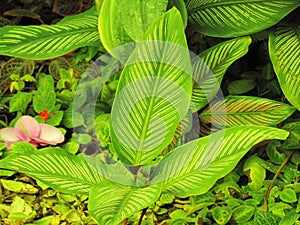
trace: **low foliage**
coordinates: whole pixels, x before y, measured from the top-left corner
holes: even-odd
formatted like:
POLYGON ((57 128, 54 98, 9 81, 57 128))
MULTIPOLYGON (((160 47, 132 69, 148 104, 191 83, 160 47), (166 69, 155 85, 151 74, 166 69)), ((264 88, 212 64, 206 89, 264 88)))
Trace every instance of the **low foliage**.
MULTIPOLYGON (((0 201, 0 215, 4 224, 109 224, 277 224, 282 225, 297 224, 300 216, 299 195, 299 143, 300 137, 299 122, 299 44, 299 25, 295 23, 294 11, 300 6, 298 1, 244 1, 236 3, 227 0, 202 2, 198 0, 150 1, 96 0, 93 8, 80 14, 66 17, 54 25, 6 26, 0 29, 0 54, 16 58, 9 59, 1 69, 1 94, 0 105, 3 111, 1 127, 22 127, 18 121, 25 115, 31 115, 41 124, 47 124, 65 135, 65 142, 55 147, 34 146, 30 143, 17 141, 6 146, 1 142, 0 171, 2 175, 1 184, 5 191, 13 196, 0 201), (71 59, 63 55, 73 51, 71 59), (261 38, 266 32, 269 36, 268 40, 261 38), (251 58, 254 65, 244 61, 251 58), (54 59, 49 62, 32 61, 54 59), (16 172, 30 176, 17 176, 16 172), (45 70, 45 62, 49 64, 45 70)), ((46 142, 54 146, 60 142, 46 142)), ((28 137, 26 128, 21 133, 28 137)))

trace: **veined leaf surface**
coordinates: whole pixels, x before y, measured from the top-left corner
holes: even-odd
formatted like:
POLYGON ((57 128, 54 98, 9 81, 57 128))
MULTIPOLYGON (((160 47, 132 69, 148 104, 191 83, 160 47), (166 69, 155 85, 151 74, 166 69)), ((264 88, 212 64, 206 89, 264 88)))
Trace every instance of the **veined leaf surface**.
POLYGON ((300 110, 300 46, 300 26, 288 26, 284 24, 280 24, 270 36, 269 39, 269 51, 274 70, 277 76, 280 85, 283 92, 290 103, 300 110))
POLYGON ((289 134, 289 132, 275 128, 259 126, 238 126, 219 131, 213 134, 188 143, 179 147, 169 154, 157 167, 154 172, 152 183, 162 183, 162 189, 175 195, 181 197, 186 197, 192 195, 198 195, 207 192, 219 178, 223 177, 232 170, 243 156, 255 145, 265 140, 276 139, 283 140, 287 138, 289 134))
POLYGON ((100 11, 99 22, 99 31, 102 43, 107 50, 114 56, 120 58, 119 52, 114 51, 113 49, 118 48, 117 47, 133 41, 137 41, 141 40, 144 34, 149 27, 158 20, 161 15, 166 11, 168 0, 149 0, 145 1, 127 0, 104 0, 100 11))
POLYGON ((192 107, 193 112, 197 111, 206 105, 215 95, 219 89, 219 86, 228 67, 236 60, 242 57, 248 52, 248 48, 251 42, 250 37, 241 37, 243 38, 238 38, 227 41, 214 46, 206 50, 199 55, 200 56, 193 59, 193 92, 192 97, 193 109, 192 107))
POLYGON ((101 46, 101 45, 97 28, 97 15, 95 7, 83 13, 73 16, 66 17, 58 23, 53 25, 44 25, 36 26, 38 25, 24 26, 7 26, 0 28, 0 54, 10 56, 36 60, 43 60, 57 57, 68 53, 80 47, 89 46, 101 46))
POLYGON ((161 192, 160 187, 157 185, 146 187, 138 187, 122 185, 120 184, 111 182, 107 180, 104 180, 98 184, 93 186, 90 195, 89 199, 88 208, 90 213, 96 220, 99 224, 104 225, 117 225, 125 219, 144 208, 145 208, 154 203, 158 199, 161 192))
POLYGON ((15 153, 8 157, 0 160, 0 168, 12 170, 27 174, 32 177, 41 181, 47 185, 59 191, 74 194, 81 194, 88 195, 93 184, 100 182, 103 178, 98 168, 91 167, 86 161, 83 156, 75 156, 62 149, 52 147, 36 151, 28 151, 20 153, 15 153))
POLYGON ((187 0, 186 3, 189 16, 189 20, 200 32, 210 36, 221 37, 234 37, 252 34, 263 30, 270 27, 278 22, 294 9, 298 7, 300 4, 299 0, 221 0, 187 0))
POLYGON ((136 47, 124 68, 121 75, 114 104, 112 110, 112 142, 117 153, 121 160, 132 165, 141 165, 152 161, 172 140, 177 126, 188 111, 192 88, 191 69, 189 54, 185 40, 183 23, 179 12, 175 7, 161 17, 146 33, 142 42, 138 42, 136 47))
POLYGON ((266 126, 275 125, 281 122, 289 117, 295 110, 295 108, 289 105, 283 103, 268 99, 255 97, 245 96, 228 96, 223 100, 215 102, 200 114, 200 119, 204 122, 211 123, 215 126, 222 128, 243 125, 259 125, 266 126))

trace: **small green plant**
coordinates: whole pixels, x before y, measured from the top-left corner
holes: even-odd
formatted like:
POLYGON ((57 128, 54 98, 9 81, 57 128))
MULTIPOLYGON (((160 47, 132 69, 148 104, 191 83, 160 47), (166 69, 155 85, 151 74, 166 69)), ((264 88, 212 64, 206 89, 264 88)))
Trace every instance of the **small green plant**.
MULTIPOLYGON (((225 224, 232 219, 237 223, 247 223, 253 217, 257 225, 269 217, 277 221, 277 217, 265 213, 261 210, 255 211, 256 203, 238 206, 230 201, 229 188, 243 192, 230 178, 230 173, 252 147, 266 140, 287 140, 282 144, 287 151, 299 148, 299 133, 291 124, 281 129, 273 127, 290 117, 299 107, 300 98, 299 81, 299 48, 297 44, 299 27, 281 23, 276 25, 286 15, 300 5, 298 1, 263 1, 255 2, 247 0, 235 3, 226 0, 205 2, 197 0, 177 1, 141 1, 105 0, 96 2, 96 6, 85 13, 65 18, 57 24, 45 26, 7 26, 0 29, 0 54, 31 59, 47 59, 57 57, 83 46, 93 46, 100 49, 104 48, 115 58, 111 64, 104 53, 103 59, 108 61, 108 70, 100 70, 91 75, 87 73, 81 76, 81 81, 73 76, 72 69, 60 69, 55 88, 53 76, 39 74, 37 91, 33 93, 18 92, 10 101, 10 112, 26 113, 31 102, 33 111, 45 122, 57 127, 61 121, 67 128, 77 128, 77 140, 84 145, 93 140, 92 129, 96 127, 101 144, 109 149, 94 157, 83 153, 75 155, 76 151, 70 150, 75 144, 73 139, 64 146, 37 149, 28 143, 11 143, 12 150, 0 162, 1 168, 24 173, 59 191, 89 196, 88 211, 100 225, 120 224, 140 212, 139 225, 149 206, 156 213, 167 212, 157 207, 174 201, 181 202, 176 198, 189 198, 185 208, 174 211, 166 222, 176 224, 208 222, 210 217, 219 224, 225 224), (264 30, 274 25, 274 30, 270 31, 269 48, 271 61, 283 92, 292 105, 265 98, 246 96, 228 96, 224 98, 217 96, 224 74, 231 65, 246 54, 252 41, 250 35, 264 30), (214 45, 198 55, 190 55, 185 32, 187 21, 203 34, 216 37, 233 38, 214 45), (204 137, 197 138, 188 142, 187 133, 193 128, 192 114, 198 112, 202 122, 213 125, 218 131, 204 137), (56 98, 66 107, 74 95, 73 106, 52 122, 47 113, 55 118, 61 107, 56 98), (222 178, 229 183, 215 186, 214 192, 226 194, 217 198, 205 194, 222 178), (98 102, 106 103, 106 109, 102 106, 100 114, 91 112, 99 107, 98 102), (218 199, 226 204, 207 209, 218 199), (95 100, 94 104, 88 104, 89 96, 95 100), (203 195, 207 201, 196 199, 203 195), (198 217, 192 216, 197 211, 198 217)), ((267 170, 254 155, 246 160, 243 170, 251 181, 251 191, 267 186, 261 179, 267 170)), ((285 201, 296 202, 293 189, 283 186, 276 196, 285 201)), ((277 153, 271 145, 280 141, 268 143, 268 153, 275 162, 282 163, 282 156, 277 153)), ((253 82, 244 80, 237 85, 253 88, 253 82)), ((240 94, 239 89, 231 85, 229 93, 240 94)), ((298 214, 295 210, 291 215, 295 219, 298 214)))

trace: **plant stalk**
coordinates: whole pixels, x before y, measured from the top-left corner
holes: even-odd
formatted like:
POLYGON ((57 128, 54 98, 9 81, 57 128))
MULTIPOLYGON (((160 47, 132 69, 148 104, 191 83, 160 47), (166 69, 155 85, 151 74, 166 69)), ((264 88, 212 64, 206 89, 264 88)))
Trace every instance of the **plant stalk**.
POLYGON ((268 212, 268 201, 271 190, 276 180, 279 175, 290 159, 294 153, 294 150, 290 152, 280 166, 272 180, 272 181, 269 185, 265 195, 264 198, 264 212, 268 212))

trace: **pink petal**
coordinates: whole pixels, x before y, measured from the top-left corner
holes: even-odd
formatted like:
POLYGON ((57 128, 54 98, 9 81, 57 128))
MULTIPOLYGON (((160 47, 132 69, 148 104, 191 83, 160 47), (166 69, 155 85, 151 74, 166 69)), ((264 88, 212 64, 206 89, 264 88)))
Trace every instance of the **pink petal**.
POLYGON ((18 137, 15 133, 13 128, 4 128, 0 130, 0 141, 2 141, 6 143, 6 147, 9 149, 11 149, 11 144, 12 144, 16 142, 20 142, 24 141, 29 142, 30 140, 29 138, 25 139, 24 140, 18 137))
POLYGON ((17 121, 14 127, 14 131, 19 138, 25 139, 39 136, 41 131, 40 125, 37 120, 30 116, 21 116, 17 121))
POLYGON ((40 124, 41 131, 39 137, 32 137, 32 139, 33 139, 39 143, 39 144, 44 145, 50 144, 51 145, 55 145, 64 141, 64 136, 62 132, 57 128, 47 124, 40 124))
MULTIPOLYGON (((0 140, 4 142, 15 142, 24 141, 24 139, 19 138, 15 133, 13 128, 4 128, 0 130, 0 140)), ((29 139, 28 140, 29 142, 29 139)))

